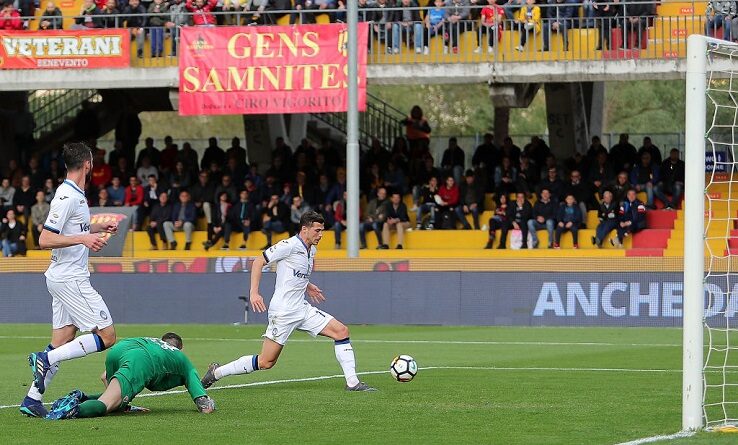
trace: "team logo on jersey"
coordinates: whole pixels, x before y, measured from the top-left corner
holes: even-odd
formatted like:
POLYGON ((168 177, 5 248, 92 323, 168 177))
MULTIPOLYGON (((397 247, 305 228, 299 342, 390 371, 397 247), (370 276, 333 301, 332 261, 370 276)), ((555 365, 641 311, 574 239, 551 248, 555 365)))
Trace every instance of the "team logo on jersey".
POLYGON ((68 198, 68 196, 63 196, 58 199, 60 200, 64 200, 68 198))
POLYGON ((59 215, 55 213, 56 214, 52 214, 53 217, 58 219, 59 217, 59 215))
POLYGON ((273 328, 272 333, 273 338, 276 338, 278 334, 278 330, 275 326, 275 328, 273 328))
POLYGON ((86 202, 86 200, 82 199, 81 201, 80 199, 80 204, 85 204, 86 202))
POLYGON ((297 270, 294 270, 293 268, 293 276, 298 278, 307 279, 311 276, 310 275, 309 273, 303 273, 297 270))
POLYGON ((100 311, 100 316, 103 320, 107 320, 108 318, 108 314, 104 311, 100 311))

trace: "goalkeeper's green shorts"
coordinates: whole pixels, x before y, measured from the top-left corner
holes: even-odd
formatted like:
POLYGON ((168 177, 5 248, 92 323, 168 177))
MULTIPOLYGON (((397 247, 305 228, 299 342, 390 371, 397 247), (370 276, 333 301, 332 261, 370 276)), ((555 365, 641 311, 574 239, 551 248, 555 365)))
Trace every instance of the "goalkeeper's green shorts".
POLYGON ((106 374, 109 383, 114 378, 118 380, 121 388, 121 394, 122 402, 119 409, 125 408, 144 388, 152 372, 152 365, 150 356, 142 349, 135 349, 117 348, 114 345, 108 352, 106 359, 106 374))

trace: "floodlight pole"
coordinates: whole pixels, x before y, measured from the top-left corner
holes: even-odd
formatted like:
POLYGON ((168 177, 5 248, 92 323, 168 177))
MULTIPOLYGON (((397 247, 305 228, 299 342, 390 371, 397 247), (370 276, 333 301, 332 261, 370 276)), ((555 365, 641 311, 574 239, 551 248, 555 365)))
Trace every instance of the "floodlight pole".
POLYGON ((356 0, 347 0, 348 64, 348 98, 347 121, 347 209, 347 257, 356 259, 359 255, 359 228, 360 206, 359 179, 360 172, 359 159, 359 148, 358 129, 359 125, 358 104, 358 46, 357 42, 358 8, 356 0))

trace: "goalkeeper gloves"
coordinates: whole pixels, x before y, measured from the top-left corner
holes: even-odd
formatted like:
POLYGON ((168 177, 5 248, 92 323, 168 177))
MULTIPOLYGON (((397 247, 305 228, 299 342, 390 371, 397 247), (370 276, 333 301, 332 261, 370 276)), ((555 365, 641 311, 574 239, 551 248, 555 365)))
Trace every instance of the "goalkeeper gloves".
POLYGON ((215 409, 215 401, 208 396, 200 396, 194 400, 199 412, 207 414, 208 413, 212 413, 215 409))

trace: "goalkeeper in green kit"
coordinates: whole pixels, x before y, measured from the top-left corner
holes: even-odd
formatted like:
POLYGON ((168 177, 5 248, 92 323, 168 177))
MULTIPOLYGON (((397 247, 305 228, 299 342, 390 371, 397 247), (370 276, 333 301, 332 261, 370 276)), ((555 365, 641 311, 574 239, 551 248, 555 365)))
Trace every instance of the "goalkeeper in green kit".
POLYGON ((208 397, 192 364, 181 350, 183 346, 181 337, 173 333, 167 333, 161 339, 140 337, 127 339, 120 341, 108 351, 105 364, 106 370, 102 380, 106 383, 106 390, 100 395, 87 395, 79 390, 73 391, 68 395, 54 402, 46 418, 53 420, 76 418, 100 417, 112 412, 126 409, 130 403, 144 388, 154 391, 164 391, 184 385, 201 413, 212 413, 215 409, 215 402, 208 397))

